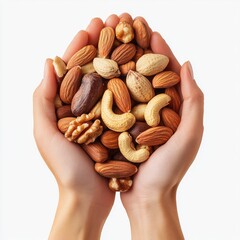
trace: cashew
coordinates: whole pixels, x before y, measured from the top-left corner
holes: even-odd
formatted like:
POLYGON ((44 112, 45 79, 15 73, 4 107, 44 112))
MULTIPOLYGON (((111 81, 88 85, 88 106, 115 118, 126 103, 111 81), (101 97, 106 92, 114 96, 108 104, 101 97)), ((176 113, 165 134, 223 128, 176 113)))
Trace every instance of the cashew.
POLYGON ((103 121, 108 128, 114 131, 118 132, 122 132, 127 130, 131 128, 134 124, 136 120, 135 116, 131 113, 115 114, 112 109, 113 101, 113 93, 109 90, 107 89, 104 93, 101 104, 101 116, 103 121))
POLYGON ((126 159, 128 159, 130 162, 139 163, 146 161, 149 157, 150 156, 150 152, 145 148, 141 148, 137 150, 134 148, 131 135, 127 132, 124 132, 120 134, 118 139, 118 143, 120 151, 126 159))
POLYGON ((139 104, 133 107, 131 112, 135 117, 137 121, 145 121, 144 115, 145 109, 147 105, 148 104, 141 103, 143 104, 139 104))
POLYGON ((164 107, 170 103, 171 97, 166 94, 162 93, 161 93, 152 98, 148 103, 146 107, 144 115, 146 123, 150 126, 153 127, 158 126, 160 122, 160 116, 159 111, 164 107))

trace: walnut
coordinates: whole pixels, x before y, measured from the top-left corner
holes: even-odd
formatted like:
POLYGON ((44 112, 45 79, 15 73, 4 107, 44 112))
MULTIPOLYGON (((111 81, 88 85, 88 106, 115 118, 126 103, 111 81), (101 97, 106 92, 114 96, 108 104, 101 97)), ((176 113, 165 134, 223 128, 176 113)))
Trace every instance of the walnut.
POLYGON ((94 142, 97 137, 101 134, 103 130, 103 126, 101 126, 101 122, 98 118, 94 122, 90 121, 94 118, 94 114, 90 113, 91 114, 83 114, 71 122, 70 123, 68 128, 66 132, 65 133, 65 137, 70 141, 77 142, 75 143, 84 144, 82 143, 88 144, 94 142))
POLYGON ((116 191, 125 192, 129 190, 132 186, 132 182, 133 183, 130 177, 126 178, 110 178, 109 181, 109 187, 112 191, 116 191))

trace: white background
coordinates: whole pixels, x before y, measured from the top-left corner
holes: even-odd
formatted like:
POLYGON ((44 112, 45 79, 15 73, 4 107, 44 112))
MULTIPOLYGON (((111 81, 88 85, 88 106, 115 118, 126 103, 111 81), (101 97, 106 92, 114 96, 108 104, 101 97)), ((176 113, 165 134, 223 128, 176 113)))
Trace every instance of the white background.
MULTIPOLYGON (((39 1, 7 0, 1 2, 0 11, 0 146, 0 240, 38 240, 47 239, 55 212, 58 198, 57 186, 53 177, 38 153, 32 134, 32 93, 42 78, 44 61, 48 57, 62 55, 66 47, 78 30, 86 28, 91 18, 98 16, 105 20, 112 13, 119 14, 126 11, 130 12, 133 16, 142 15, 147 19, 152 29, 159 31, 164 37, 181 63, 187 60, 191 60, 194 70, 195 77, 205 94, 205 133, 199 154, 181 184, 178 193, 178 205, 180 218, 183 231, 187 240, 240 240, 240 234, 240 106, 240 1, 136 1, 132 0, 124 1, 39 1)), ((127 217, 118 197, 103 230, 101 240, 129 240, 131 235, 127 217)))

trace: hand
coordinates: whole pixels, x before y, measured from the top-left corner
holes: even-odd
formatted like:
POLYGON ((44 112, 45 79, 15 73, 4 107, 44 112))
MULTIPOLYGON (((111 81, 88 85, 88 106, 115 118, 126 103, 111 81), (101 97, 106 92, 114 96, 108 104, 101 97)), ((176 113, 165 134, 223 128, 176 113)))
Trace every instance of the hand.
MULTIPOLYGON (((52 60, 48 59, 45 64, 44 76, 42 81, 35 91, 33 96, 34 124, 34 134, 37 145, 40 152, 47 165, 54 175, 59 187, 59 203, 54 222, 49 239, 77 239, 99 239, 102 227, 110 211, 114 201, 115 195, 108 187, 107 181, 96 173, 94 169, 94 163, 79 145, 68 142, 64 136, 59 131, 57 127, 57 121, 55 113, 54 101, 57 91, 57 82, 52 64, 52 60)), ((96 18, 92 20, 86 31, 80 31, 73 40, 64 54, 63 59, 67 62, 72 55, 78 50, 88 44, 92 44, 97 45, 100 31, 104 26, 101 19, 96 18)), ((117 17, 114 15, 107 20, 108 24, 116 24, 117 17)))
POLYGON ((203 131, 203 94, 194 80, 191 66, 189 62, 186 63, 181 67, 168 46, 159 33, 153 32, 151 38, 151 47, 153 52, 164 54, 170 58, 170 64, 167 68, 180 74, 181 78, 179 92, 182 97, 181 116, 181 122, 177 130, 168 142, 156 150, 146 162, 140 165, 138 173, 134 178, 134 184, 132 190, 121 194, 121 199, 130 219, 132 234, 132 239, 142 240, 143 239, 162 239, 166 240, 171 239, 184 239, 179 222, 177 213, 176 200, 176 191, 179 184, 195 157, 199 148, 201 142, 203 131))

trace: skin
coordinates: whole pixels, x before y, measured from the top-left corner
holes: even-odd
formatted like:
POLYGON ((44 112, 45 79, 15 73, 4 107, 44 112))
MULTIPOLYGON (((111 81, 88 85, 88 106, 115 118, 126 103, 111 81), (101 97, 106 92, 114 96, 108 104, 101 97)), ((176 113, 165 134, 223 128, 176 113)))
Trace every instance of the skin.
MULTIPOLYGON (((168 45, 159 33, 153 31, 148 27, 151 34, 151 47, 153 52, 167 55, 170 59, 169 69, 179 73, 181 77, 179 91, 183 101, 181 109, 181 122, 176 132, 168 142, 155 151, 147 162, 140 165, 138 174, 134 177, 134 185, 130 191, 121 194, 121 199, 128 215, 131 226, 132 240, 158 239, 169 240, 184 239, 178 217, 176 202, 176 194, 178 185, 196 156, 201 142, 203 131, 203 94, 194 79, 191 64, 187 62, 180 66, 168 45)), ((51 60, 47 59, 45 65, 43 80, 36 89, 33 96, 34 124, 34 135, 39 150, 47 165, 55 177, 59 188, 59 202, 49 239, 70 239, 84 239, 93 240, 100 239, 102 228, 114 202, 115 194, 108 189, 107 182, 94 171, 94 164, 85 152, 79 146, 67 141, 57 128, 54 104, 54 100, 57 90, 57 84, 51 60)), ((101 19, 94 18, 85 31, 79 31, 67 48, 62 58, 67 62, 74 53, 87 44, 97 45, 100 31, 105 26, 115 27, 121 18, 133 19, 128 13, 124 13, 119 16, 113 14, 103 23, 101 19)))

